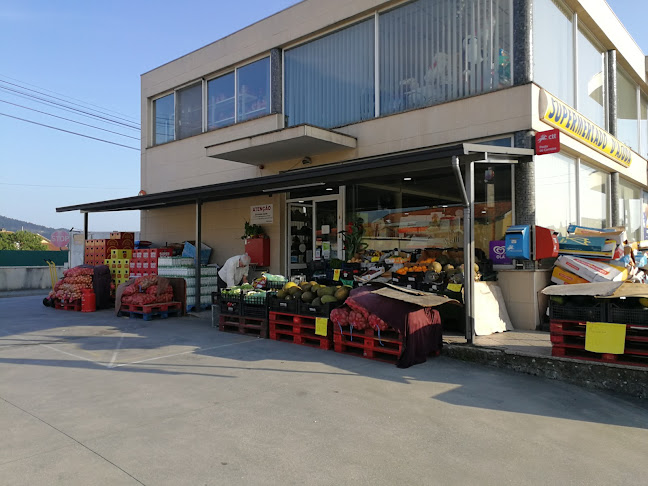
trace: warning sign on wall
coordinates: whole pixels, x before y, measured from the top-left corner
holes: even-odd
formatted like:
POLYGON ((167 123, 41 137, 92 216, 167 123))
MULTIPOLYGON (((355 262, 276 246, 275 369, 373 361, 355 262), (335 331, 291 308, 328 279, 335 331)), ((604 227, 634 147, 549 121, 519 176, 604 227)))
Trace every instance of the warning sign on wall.
POLYGON ((251 224, 273 224, 273 204, 266 204, 262 205, 251 206, 251 216, 250 220, 251 224))

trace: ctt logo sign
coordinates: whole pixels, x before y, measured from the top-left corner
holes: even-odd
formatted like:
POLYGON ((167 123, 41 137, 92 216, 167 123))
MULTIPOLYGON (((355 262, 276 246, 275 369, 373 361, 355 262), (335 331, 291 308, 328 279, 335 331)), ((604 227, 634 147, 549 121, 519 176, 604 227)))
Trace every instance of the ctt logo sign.
POLYGON ((558 129, 548 130, 550 131, 537 132, 535 137, 536 137, 535 149, 536 155, 539 155, 555 153, 560 151, 560 133, 558 129))

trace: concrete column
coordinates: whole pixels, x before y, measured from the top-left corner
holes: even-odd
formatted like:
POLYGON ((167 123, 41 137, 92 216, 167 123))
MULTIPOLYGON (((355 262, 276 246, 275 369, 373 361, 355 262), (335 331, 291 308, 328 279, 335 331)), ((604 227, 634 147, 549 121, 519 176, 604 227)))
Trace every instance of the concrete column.
POLYGON ((611 186, 610 190, 611 204, 611 220, 612 226, 623 226, 623 220, 619 203, 620 188, 619 181, 619 173, 614 171, 611 175, 611 186))
POLYGON ((283 86, 282 73, 282 51, 276 48, 271 50, 270 54, 271 74, 271 114, 282 113, 283 99, 283 95, 282 90, 283 86))
POLYGON ((606 92, 608 120, 608 132, 617 137, 617 115, 618 111, 617 102, 617 71, 616 50, 611 50, 607 52, 607 88, 606 92))
MULTIPOLYGON (((531 225, 535 224, 536 210, 535 183, 535 163, 534 158, 520 160, 515 166, 514 186, 515 198, 515 224, 526 224, 531 225)), ((534 148, 535 140, 533 132, 527 131, 516 132, 514 136, 514 146, 520 148, 534 148)))
POLYGON ((526 84, 533 81, 533 0, 514 0, 513 5, 513 14, 514 40, 515 50, 513 64, 514 85, 526 84))

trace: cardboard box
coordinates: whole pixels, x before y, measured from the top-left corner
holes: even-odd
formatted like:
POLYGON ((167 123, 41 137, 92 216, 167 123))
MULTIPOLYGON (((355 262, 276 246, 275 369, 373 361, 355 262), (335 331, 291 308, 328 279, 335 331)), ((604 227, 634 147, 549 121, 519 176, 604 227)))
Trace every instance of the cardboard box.
POLYGON ((574 257, 565 255, 561 255, 556 261, 556 265, 590 282, 626 281, 628 273, 627 268, 584 258, 574 257))
POLYGON ((128 259, 132 258, 132 256, 133 250, 127 249, 112 249, 111 252, 111 258, 122 259, 128 259))
POLYGON ((568 255, 581 256, 593 258, 602 258, 613 259, 617 245, 614 240, 605 237, 589 236, 570 236, 566 237, 558 237, 560 255, 568 255))
POLYGON ((135 236, 134 232, 121 232, 117 231, 115 232, 111 232, 110 235, 110 239, 115 239, 134 240, 135 236))
POLYGON ((154 270, 158 269, 157 268, 157 261, 150 261, 149 264, 149 269, 154 270))
POLYGON ((146 260, 142 262, 142 268, 146 270, 150 269, 149 268, 149 262, 150 261, 146 260))
POLYGON ((133 249, 133 254, 132 258, 141 259, 142 257, 142 250, 140 249, 135 249, 134 251, 133 249))
POLYGON ((141 258, 144 259, 148 259, 150 256, 150 250, 148 249, 145 249, 141 250, 141 258))
POLYGON ((588 283, 588 281, 560 267, 556 266, 553 270, 551 280, 552 282, 560 285, 573 284, 584 283, 588 283))
POLYGON ((136 262, 133 260, 132 259, 129 263, 129 268, 132 272, 135 268, 136 270, 136 262))

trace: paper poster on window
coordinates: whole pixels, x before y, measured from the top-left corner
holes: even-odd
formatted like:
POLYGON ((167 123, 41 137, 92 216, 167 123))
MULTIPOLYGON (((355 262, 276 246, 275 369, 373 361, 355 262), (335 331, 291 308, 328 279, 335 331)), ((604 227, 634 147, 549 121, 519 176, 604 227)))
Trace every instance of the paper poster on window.
POLYGON ((322 225, 321 228, 321 234, 324 235, 330 234, 330 225, 322 225))
POLYGON ((273 224, 273 204, 266 204, 262 205, 251 206, 251 215, 250 220, 251 224, 273 224))
POLYGON ((331 249, 331 243, 327 241, 326 241, 322 243, 322 258, 326 259, 330 259, 331 249))

